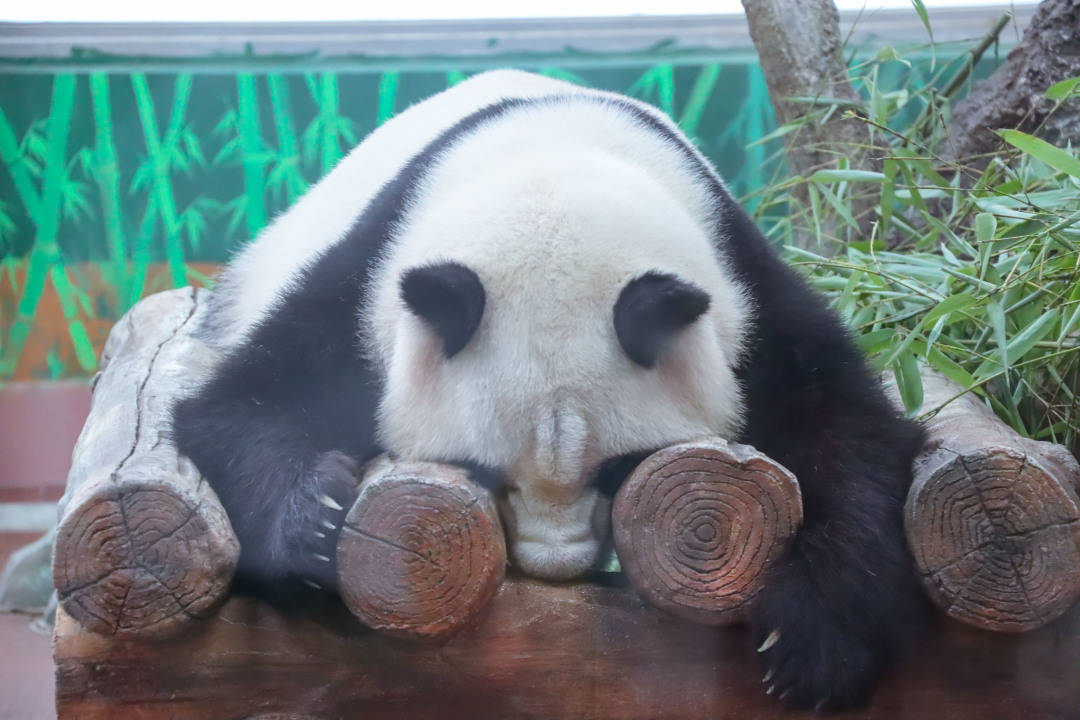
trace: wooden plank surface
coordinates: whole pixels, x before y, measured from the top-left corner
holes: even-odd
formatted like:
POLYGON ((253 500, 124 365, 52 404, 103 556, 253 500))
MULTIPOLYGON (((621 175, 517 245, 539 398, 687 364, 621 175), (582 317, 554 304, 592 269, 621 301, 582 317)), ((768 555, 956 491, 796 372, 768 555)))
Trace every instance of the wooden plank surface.
MULTIPOLYGON (((231 597, 213 617, 195 622, 180 636, 160 644, 90 633, 60 611, 55 645, 59 718, 63 719, 138 718, 192 719, 278 717, 327 719, 580 718, 623 720, 631 718, 788 718, 763 692, 759 668, 746 631, 738 627, 712 629, 688 623, 648 607, 629 589, 584 585, 550 585, 513 578, 504 583, 478 624, 442 644, 418 644, 363 629, 339 603, 331 603, 304 617, 287 617, 249 598, 231 597)), ((977 718, 1072 719, 1080 717, 1080 608, 1075 608, 1053 624, 1023 635, 983 632, 943 618, 881 685, 870 708, 834 716, 839 718, 964 720, 977 718)))

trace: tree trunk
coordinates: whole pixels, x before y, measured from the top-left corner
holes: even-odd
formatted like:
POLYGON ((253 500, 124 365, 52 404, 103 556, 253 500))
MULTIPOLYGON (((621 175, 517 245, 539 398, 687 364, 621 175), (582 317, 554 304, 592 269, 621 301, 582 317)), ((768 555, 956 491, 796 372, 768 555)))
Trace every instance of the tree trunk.
POLYGON ((1055 102, 1044 97, 1046 90, 1054 83, 1080 75, 1080 0, 1043 0, 1024 34, 1021 43, 1010 52, 1005 63, 988 78, 976 84, 970 95, 954 107, 948 129, 949 135, 944 151, 946 159, 985 165, 976 156, 994 151, 1001 142, 994 131, 1003 128, 1014 128, 1036 133, 1048 141, 1059 145, 1080 144, 1080 97, 1074 97, 1051 115, 1055 102))
MULTIPOLYGON (((836 167, 838 158, 847 158, 851 169, 873 169, 871 135, 867 125, 856 118, 845 118, 842 108, 820 118, 822 108, 805 101, 819 97, 826 106, 834 101, 861 106, 862 100, 852 87, 844 57, 837 10, 832 0, 742 0, 751 36, 757 51, 778 121, 782 125, 810 115, 800 129, 785 135, 786 153, 790 175, 810 176, 815 170, 836 167)), ((839 250, 838 228, 822 228, 826 254, 832 254, 839 250)), ((860 226, 868 229, 873 218, 866 212, 874 203, 862 201, 854 203, 853 214, 861 218, 860 226)), ((805 186, 799 185, 792 190, 796 198, 807 208, 808 198, 805 186)), ((800 232, 796 239, 804 248, 817 241, 812 233, 800 232)))

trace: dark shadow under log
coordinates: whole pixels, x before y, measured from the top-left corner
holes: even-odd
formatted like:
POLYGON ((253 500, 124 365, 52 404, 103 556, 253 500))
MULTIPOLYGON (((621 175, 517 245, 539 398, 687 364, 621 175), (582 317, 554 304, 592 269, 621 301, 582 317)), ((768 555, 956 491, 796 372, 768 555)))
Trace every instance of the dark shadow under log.
POLYGON ((744 620, 748 606, 762 586, 768 565, 781 553, 802 522, 801 495, 794 475, 755 449, 716 438, 670 446, 651 455, 629 477, 616 496, 612 513, 614 540, 622 568, 637 591, 652 604, 682 618, 703 624, 716 625, 744 620))

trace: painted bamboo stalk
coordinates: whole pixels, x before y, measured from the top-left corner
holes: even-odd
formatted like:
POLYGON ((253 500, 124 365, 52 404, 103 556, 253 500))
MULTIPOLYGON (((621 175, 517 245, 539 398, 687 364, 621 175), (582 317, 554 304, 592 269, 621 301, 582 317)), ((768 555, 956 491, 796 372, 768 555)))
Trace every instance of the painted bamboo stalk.
POLYGON ((120 173, 112 130, 113 126, 109 88, 108 75, 102 72, 90 73, 89 82, 95 131, 95 162, 93 173, 99 189, 103 219, 110 259, 109 280, 116 292, 122 309, 126 311, 130 306, 127 238, 124 227, 123 206, 120 199, 119 188, 120 173))
POLYGON ((285 178, 286 198, 290 205, 309 187, 300 170, 301 155, 300 147, 292 120, 289 90, 287 80, 280 74, 273 73, 266 76, 279 149, 280 161, 289 165, 285 178))
POLYGON ((244 179, 245 213, 249 238, 254 238, 266 224, 265 199, 262 156, 264 149, 261 137, 258 110, 257 88, 255 76, 249 73, 242 73, 237 76, 237 92, 238 104, 237 123, 244 179))
POLYGON ((175 85, 173 106, 164 144, 159 132, 155 114, 154 105, 145 74, 136 72, 132 76, 132 84, 151 166, 153 207, 160 216, 165 234, 165 254, 174 286, 183 287, 187 284, 183 250, 180 240, 180 223, 175 203, 169 174, 170 166, 169 151, 174 146, 185 115, 192 82, 190 75, 183 74, 178 76, 175 85))
POLYGON ((381 125, 392 117, 395 113, 400 77, 400 73, 393 71, 383 72, 380 77, 377 94, 376 124, 381 125))
MULTIPOLYGON (((0 357, 0 376, 8 376, 14 373, 30 330, 51 267, 61 259, 57 238, 61 208, 61 195, 67 160, 67 141, 73 106, 76 81, 72 74, 60 74, 54 78, 48 129, 45 177, 40 199, 23 171, 13 169, 17 189, 36 226, 36 232, 22 293, 6 344, 0 357)), ((6 118, 0 113, 0 152, 10 169, 21 166, 17 147, 11 147, 14 135, 6 118)))

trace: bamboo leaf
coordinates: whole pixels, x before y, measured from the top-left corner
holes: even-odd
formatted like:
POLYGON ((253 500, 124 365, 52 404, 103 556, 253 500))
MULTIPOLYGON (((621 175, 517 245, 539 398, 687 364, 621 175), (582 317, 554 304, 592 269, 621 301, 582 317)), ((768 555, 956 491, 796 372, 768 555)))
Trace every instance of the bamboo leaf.
POLYGON ((970 307, 976 304, 977 299, 967 292, 962 292, 950 296, 941 302, 935 305, 923 318, 922 325, 925 326, 930 323, 936 322, 940 318, 946 318, 951 314, 970 307))
POLYGON ((935 47, 932 28, 925 5, 923 0, 912 0, 912 3, 924 26, 928 33, 930 39, 931 57, 931 69, 932 71, 936 63, 936 58, 935 47))
POLYGON ((1073 94, 1080 93, 1080 77, 1073 77, 1058 82, 1050 86, 1044 94, 1049 99, 1057 101, 1063 101, 1073 94))
POLYGON ((880 172, 845 169, 846 170, 828 169, 822 169, 814 172, 809 178, 811 181, 824 182, 870 182, 881 183, 886 181, 886 175, 880 172))
POLYGON ((921 409, 923 401, 923 386, 915 355, 909 352, 901 353, 893 365, 898 391, 906 409, 911 416, 917 414, 921 409))
POLYGON ((1067 152, 1052 145, 1041 139, 1017 130, 1006 129, 996 131, 1006 142, 1058 170, 1080 179, 1080 160, 1067 152))

